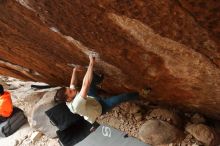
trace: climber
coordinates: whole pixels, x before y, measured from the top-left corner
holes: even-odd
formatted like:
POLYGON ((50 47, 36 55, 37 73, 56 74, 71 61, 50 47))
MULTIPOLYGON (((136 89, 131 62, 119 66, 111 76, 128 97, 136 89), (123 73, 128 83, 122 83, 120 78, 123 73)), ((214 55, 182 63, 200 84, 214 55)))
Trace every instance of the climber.
POLYGON ((13 107, 11 97, 9 92, 5 91, 4 90, 3 86, 1 84, 0 87, 0 123, 1 123, 7 120, 11 115, 13 111, 13 107))
POLYGON ((95 73, 93 73, 93 67, 95 63, 95 57, 91 55, 89 56, 90 62, 87 71, 84 77, 82 86, 80 91, 79 91, 75 88, 76 86, 76 72, 82 70, 82 69, 83 68, 78 66, 73 69, 72 79, 71 80, 70 87, 63 87, 59 89, 54 97, 55 101, 65 101, 68 107, 72 113, 76 113, 84 117, 84 119, 88 121, 93 124, 100 115, 104 114, 120 103, 132 100, 134 100, 138 99, 139 95, 139 94, 135 92, 131 93, 126 93, 115 96, 105 99, 100 98, 97 94, 97 90, 96 85, 100 83, 103 79, 103 75, 98 75, 95 73))

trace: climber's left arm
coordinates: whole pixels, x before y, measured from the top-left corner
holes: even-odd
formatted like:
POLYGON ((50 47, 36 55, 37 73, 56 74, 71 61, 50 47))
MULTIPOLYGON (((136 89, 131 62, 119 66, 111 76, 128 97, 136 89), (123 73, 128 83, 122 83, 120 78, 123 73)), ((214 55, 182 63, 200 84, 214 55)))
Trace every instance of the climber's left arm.
POLYGON ((75 89, 75 88, 77 85, 77 71, 81 71, 82 69, 82 67, 81 66, 77 66, 73 68, 73 71, 70 84, 70 88, 75 89))

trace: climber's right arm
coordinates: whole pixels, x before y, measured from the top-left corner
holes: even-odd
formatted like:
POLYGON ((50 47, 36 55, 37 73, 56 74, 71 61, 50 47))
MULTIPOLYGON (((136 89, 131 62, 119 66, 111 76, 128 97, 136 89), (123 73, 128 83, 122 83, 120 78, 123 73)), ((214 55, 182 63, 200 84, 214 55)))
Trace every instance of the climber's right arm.
POLYGON ((79 94, 80 94, 80 96, 84 98, 85 99, 86 99, 88 91, 90 87, 92 81, 93 75, 93 67, 95 62, 95 58, 92 56, 90 56, 90 63, 86 73, 84 77, 82 87, 79 94))

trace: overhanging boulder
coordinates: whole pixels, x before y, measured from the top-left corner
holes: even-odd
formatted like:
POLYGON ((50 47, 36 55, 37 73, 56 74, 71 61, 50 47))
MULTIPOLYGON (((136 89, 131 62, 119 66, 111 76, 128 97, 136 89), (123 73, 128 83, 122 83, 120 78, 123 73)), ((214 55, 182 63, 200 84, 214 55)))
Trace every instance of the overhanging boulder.
POLYGON ((68 0, 64 1, 56 0, 43 0, 39 1, 33 0, 0 0, 0 74, 7 75, 27 80, 42 81, 54 85, 68 85, 72 69, 67 64, 73 64, 88 65, 88 55, 91 51, 98 53, 100 57, 97 61, 95 69, 102 71, 106 77, 102 87, 110 93, 118 93, 133 90, 140 90, 146 87, 151 87, 152 91, 148 99, 154 102, 164 103, 177 106, 186 110, 197 110, 209 116, 220 119, 220 43, 219 39, 220 29, 219 17, 220 11, 220 5, 218 1, 188 1, 184 0, 174 1, 170 0, 162 1, 144 1, 140 0, 130 1, 102 1, 98 0, 90 1, 78 1, 68 0))

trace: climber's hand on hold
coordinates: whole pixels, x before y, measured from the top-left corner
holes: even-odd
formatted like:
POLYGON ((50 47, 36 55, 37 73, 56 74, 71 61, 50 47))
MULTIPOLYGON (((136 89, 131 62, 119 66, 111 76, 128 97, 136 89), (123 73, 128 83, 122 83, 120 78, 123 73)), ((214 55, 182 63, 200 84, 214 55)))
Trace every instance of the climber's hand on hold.
POLYGON ((95 54, 90 54, 89 56, 90 64, 93 64, 95 61, 95 54))
POLYGON ((73 71, 70 84, 70 88, 76 86, 77 86, 77 71, 82 71, 83 69, 83 67, 79 65, 76 65, 73 69, 73 71))

